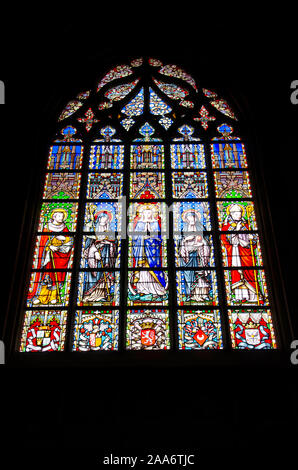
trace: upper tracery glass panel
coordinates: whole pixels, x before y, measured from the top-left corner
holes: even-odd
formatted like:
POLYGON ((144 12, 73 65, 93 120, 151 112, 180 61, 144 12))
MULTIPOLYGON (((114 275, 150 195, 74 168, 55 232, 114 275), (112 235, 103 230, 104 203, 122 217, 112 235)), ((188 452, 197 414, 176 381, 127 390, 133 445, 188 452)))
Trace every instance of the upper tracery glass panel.
POLYGON ((122 130, 129 131, 137 128, 138 118, 146 112, 156 117, 158 124, 165 130, 172 130, 176 120, 183 119, 190 124, 198 123, 203 132, 212 129, 213 137, 219 124, 223 124, 220 119, 230 119, 234 122, 238 120, 235 111, 229 103, 215 91, 201 86, 189 73, 179 66, 172 64, 164 64, 161 60, 154 58, 145 59, 141 57, 133 60, 127 64, 117 65, 103 75, 96 85, 94 89, 78 93, 72 100, 68 101, 58 118, 59 122, 71 119, 77 123, 82 124, 88 133, 103 120, 117 120, 121 125, 122 130))

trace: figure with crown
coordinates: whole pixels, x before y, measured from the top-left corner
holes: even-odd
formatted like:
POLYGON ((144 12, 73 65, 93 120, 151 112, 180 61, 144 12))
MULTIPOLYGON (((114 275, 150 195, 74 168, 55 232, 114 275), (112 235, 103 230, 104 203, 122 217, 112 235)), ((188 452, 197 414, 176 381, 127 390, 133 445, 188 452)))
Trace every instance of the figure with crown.
POLYGON ((139 204, 137 209, 133 227, 134 228, 133 245, 133 265, 137 268, 150 268, 145 270, 138 269, 132 273, 129 283, 129 298, 132 300, 150 301, 155 300, 161 301, 167 297, 167 279, 165 273, 159 269, 162 265, 162 250, 161 223, 158 208, 154 203, 149 204, 139 204))

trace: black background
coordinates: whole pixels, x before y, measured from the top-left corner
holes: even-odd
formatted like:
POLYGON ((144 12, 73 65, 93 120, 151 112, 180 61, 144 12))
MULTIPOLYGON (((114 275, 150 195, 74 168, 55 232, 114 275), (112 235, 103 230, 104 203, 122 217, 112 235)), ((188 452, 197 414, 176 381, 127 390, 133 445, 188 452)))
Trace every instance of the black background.
MULTIPOLYGON (((224 16, 217 11, 203 12, 199 4, 195 14, 191 5, 174 5, 162 14, 160 6, 140 5, 136 8, 114 5, 96 9, 87 3, 76 9, 69 5, 67 15, 59 8, 44 4, 41 11, 28 10, 28 6, 3 14, 4 27, 1 32, 1 48, 0 79, 6 83, 6 104, 0 107, 1 125, 1 193, 2 245, 1 256, 3 309, 6 305, 11 284, 23 213, 30 197, 31 176, 38 158, 44 158, 49 136, 53 134, 56 117, 67 101, 80 91, 89 89, 108 68, 143 55, 159 58, 167 63, 179 63, 207 87, 219 87, 241 97, 262 152, 266 187, 285 287, 294 330, 294 338, 298 339, 296 298, 297 286, 295 271, 297 260, 297 128, 298 106, 291 103, 291 81, 298 80, 297 49, 295 42, 295 12, 282 7, 261 12, 245 5, 224 16)), ((222 367, 209 365, 163 368, 146 365, 106 369, 86 368, 70 369, 12 369, 1 366, 5 434, 7 439, 7 452, 13 465, 16 460, 29 462, 48 461, 57 469, 62 462, 98 463, 102 457, 114 451, 118 455, 138 455, 150 453, 195 453, 198 465, 208 463, 211 469, 218 463, 230 463, 233 469, 244 463, 267 465, 280 455, 289 459, 294 455, 298 414, 297 403, 297 366, 290 365, 290 359, 283 367, 263 366, 256 363, 222 367)))

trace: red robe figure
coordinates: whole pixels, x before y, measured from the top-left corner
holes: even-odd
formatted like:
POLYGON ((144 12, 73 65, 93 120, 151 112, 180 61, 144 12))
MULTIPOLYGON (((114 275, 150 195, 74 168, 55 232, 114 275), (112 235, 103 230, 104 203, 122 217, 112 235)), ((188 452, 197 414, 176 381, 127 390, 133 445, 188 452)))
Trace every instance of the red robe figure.
POLYGON ((67 269, 69 262, 72 246, 72 238, 67 235, 69 231, 64 222, 67 216, 67 212, 61 208, 53 210, 50 219, 43 229, 44 232, 51 232, 51 234, 47 234, 41 236, 38 252, 38 260, 37 269, 43 269, 35 273, 33 289, 28 295, 28 299, 34 305, 46 305, 50 304, 63 303, 61 296, 61 289, 65 280, 66 272, 57 270, 63 270, 67 269), (49 270, 56 270, 52 271, 46 272, 49 270))
MULTIPOLYGON (((255 235, 246 233, 224 233, 221 237, 225 250, 229 267, 240 268, 231 270, 231 294, 235 294, 235 301, 245 303, 245 302, 259 304, 264 304, 264 297, 259 283, 257 279, 257 271, 245 268, 249 267, 251 268, 255 267, 256 263, 254 252, 254 247, 257 241, 255 235)), ((238 204, 232 204, 227 211, 228 215, 222 227, 222 232, 244 232, 249 230, 249 225, 243 216, 244 208, 238 204)))

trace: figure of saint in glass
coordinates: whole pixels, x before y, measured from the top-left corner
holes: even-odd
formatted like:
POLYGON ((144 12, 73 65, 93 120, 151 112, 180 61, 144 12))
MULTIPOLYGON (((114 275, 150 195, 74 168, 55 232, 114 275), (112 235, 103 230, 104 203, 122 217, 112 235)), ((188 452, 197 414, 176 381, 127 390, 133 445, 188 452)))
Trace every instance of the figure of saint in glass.
POLYGON ((131 273, 129 281, 129 292, 128 296, 131 301, 154 301, 161 302, 167 299, 167 292, 168 284, 167 277, 164 271, 160 270, 162 263, 162 249, 161 226, 161 221, 158 206, 153 204, 138 204, 133 223, 133 249, 134 267, 139 268, 143 267, 147 270, 136 269, 131 273))
POLYGON ((184 270, 184 277, 186 298, 185 301, 195 301, 200 302, 209 299, 210 283, 209 275, 211 274, 209 270, 197 268, 207 268, 210 264, 210 260, 211 248, 207 240, 203 235, 202 226, 200 222, 201 214, 197 211, 193 209, 188 209, 183 212, 181 216, 184 223, 183 234, 180 242, 179 255, 180 267, 193 268, 193 270, 184 270))
POLYGON ((115 281, 113 272, 106 271, 107 268, 113 268, 115 265, 115 259, 117 248, 115 237, 111 236, 111 231, 110 226, 113 216, 112 212, 107 210, 99 210, 94 216, 93 220, 95 235, 88 236, 86 242, 83 255, 87 262, 87 266, 92 269, 85 273, 82 301, 90 303, 101 301, 110 301, 112 288, 115 281))
POLYGON ((43 231, 48 233, 41 236, 38 250, 37 265, 37 269, 43 270, 35 272, 32 277, 33 281, 33 290, 29 291, 28 296, 28 303, 34 305, 63 304, 64 290, 63 291, 66 274, 64 270, 68 268, 71 251, 73 244, 73 238, 68 235, 69 231, 65 223, 68 215, 66 210, 62 208, 57 208, 52 211, 49 221, 45 225, 43 231))

